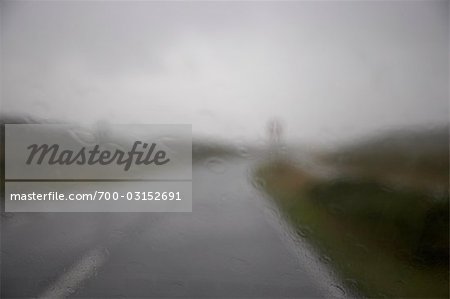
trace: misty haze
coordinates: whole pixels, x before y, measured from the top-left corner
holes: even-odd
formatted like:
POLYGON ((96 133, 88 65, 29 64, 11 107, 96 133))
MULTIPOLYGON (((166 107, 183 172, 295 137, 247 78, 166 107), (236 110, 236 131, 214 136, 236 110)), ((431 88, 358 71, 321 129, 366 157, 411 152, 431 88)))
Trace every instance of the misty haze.
MULTIPOLYGON (((449 131, 449 1, 167 1, 0 1, 0 61, 2 144, 1 297, 78 298, 244 297, 289 298, 370 297, 449 297, 449 131), (5 212, 5 187, 8 183, 5 124, 68 124, 90 129, 73 133, 90 144, 114 144, 125 156, 128 152, 120 147, 135 139, 129 131, 115 132, 116 125, 192 124, 192 212, 95 213, 5 212)), ((172 156, 183 139, 163 135, 160 140, 172 156)), ((89 181, 96 169, 77 171, 78 179, 89 181)), ((83 192, 83 183, 71 182, 70 191, 83 192)), ((130 188, 124 180, 113 185, 120 192, 130 188)), ((132 186, 144 189, 150 184, 143 179, 132 186)), ((19 140, 29 137, 19 134, 12 137, 19 140)), ((14 184, 17 190, 25 192, 26 188, 14 184)))

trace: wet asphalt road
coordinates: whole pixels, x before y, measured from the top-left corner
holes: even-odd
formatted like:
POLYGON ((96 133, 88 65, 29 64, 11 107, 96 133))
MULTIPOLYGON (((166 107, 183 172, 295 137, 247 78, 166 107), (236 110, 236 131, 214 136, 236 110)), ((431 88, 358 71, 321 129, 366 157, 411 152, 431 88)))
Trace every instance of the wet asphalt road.
POLYGON ((239 160, 220 163, 210 167, 206 164, 193 165, 193 213, 29 213, 5 214, 2 218, 2 273, 1 298, 28 297, 100 297, 104 298, 121 297, 287 297, 306 298, 326 296, 309 273, 283 241, 282 235, 286 232, 275 229, 267 218, 265 201, 249 182, 249 163, 239 160))

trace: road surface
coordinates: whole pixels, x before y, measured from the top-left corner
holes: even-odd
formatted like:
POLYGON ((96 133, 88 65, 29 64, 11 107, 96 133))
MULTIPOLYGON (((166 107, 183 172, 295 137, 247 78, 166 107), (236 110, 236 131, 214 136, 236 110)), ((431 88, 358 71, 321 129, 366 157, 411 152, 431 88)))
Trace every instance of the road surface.
POLYGON ((213 297, 303 297, 307 298, 328 296, 318 280, 312 278, 310 269, 302 264, 284 240, 288 232, 268 220, 266 199, 252 186, 249 174, 249 162, 242 160, 227 161, 217 160, 193 165, 193 213, 28 213, 4 214, 2 218, 2 277, 1 298, 28 297, 83 297, 87 298, 100 297, 213 297))

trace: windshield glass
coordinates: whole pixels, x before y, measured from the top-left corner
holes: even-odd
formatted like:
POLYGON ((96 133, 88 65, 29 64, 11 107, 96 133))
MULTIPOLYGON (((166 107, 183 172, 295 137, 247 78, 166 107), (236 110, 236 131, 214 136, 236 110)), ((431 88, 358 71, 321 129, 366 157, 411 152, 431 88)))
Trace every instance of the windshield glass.
POLYGON ((2 161, 1 266, 1 298, 56 298, 267 297, 271 298, 354 297, 449 297, 449 196, 448 119, 449 1, 281 1, 216 1, 105 1, 2 1, 0 5, 2 161), (44 206, 36 200, 23 200, 35 186, 49 198, 69 192, 76 197, 99 192, 112 200, 139 201, 142 208, 126 206, 109 211, 81 203, 79 210, 68 210, 56 202, 44 206), (70 130, 71 142, 59 138, 58 154, 76 144, 80 146, 55 158, 55 167, 39 146, 61 135, 52 129, 61 124, 78 127, 70 130), (22 167, 14 161, 23 152, 14 144, 35 145, 28 164, 22 167), (98 144, 98 156, 89 162, 88 149, 98 144), (16 124, 33 124, 33 131, 24 129, 16 124), (156 200, 171 202, 177 206, 158 204, 156 200), (12 208, 11 200, 25 209, 12 208))

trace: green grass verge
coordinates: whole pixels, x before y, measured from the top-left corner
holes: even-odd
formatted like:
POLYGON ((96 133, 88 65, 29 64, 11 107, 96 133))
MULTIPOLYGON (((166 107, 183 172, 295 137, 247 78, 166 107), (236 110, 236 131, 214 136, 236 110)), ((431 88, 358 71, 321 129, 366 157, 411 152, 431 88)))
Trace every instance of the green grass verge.
POLYGON ((353 291, 367 297, 398 297, 445 298, 449 296, 448 239, 448 196, 437 198, 418 193, 386 189, 373 182, 345 181, 339 182, 317 182, 307 177, 301 171, 283 163, 274 163, 263 166, 256 171, 256 176, 265 182, 264 189, 276 202, 300 235, 316 248, 323 258, 324 262, 329 263, 346 286, 353 291))

